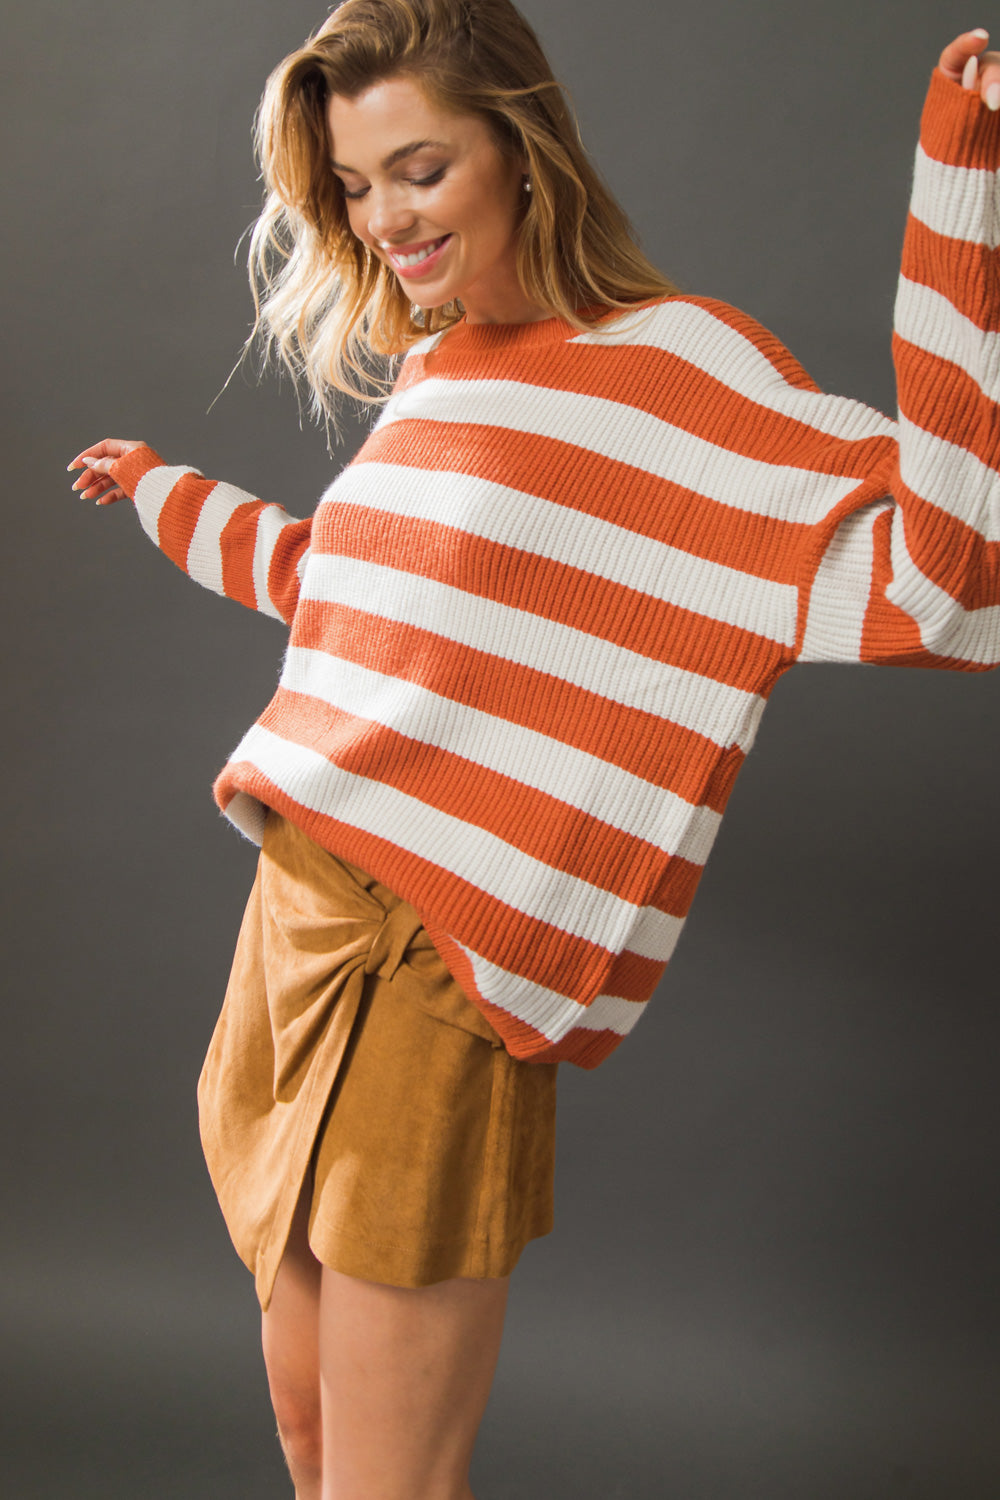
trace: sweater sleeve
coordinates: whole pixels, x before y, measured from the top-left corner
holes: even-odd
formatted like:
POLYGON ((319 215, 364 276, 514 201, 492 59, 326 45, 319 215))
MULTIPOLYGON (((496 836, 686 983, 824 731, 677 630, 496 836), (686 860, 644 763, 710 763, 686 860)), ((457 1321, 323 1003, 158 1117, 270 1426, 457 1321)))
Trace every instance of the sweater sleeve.
POLYGON ((208 480, 194 468, 169 466, 154 450, 144 445, 129 452, 110 466, 111 476, 133 500, 143 528, 160 549, 197 582, 272 617, 291 623, 310 543, 312 518, 297 521, 276 504, 269 504, 230 484, 208 480))
POLYGON ((1000 116, 988 110, 979 97, 934 70, 924 107, 894 315, 893 354, 897 380, 898 420, 894 423, 858 403, 819 394, 800 370, 797 417, 813 429, 807 467, 835 477, 809 515, 796 571, 800 602, 795 655, 802 661, 861 661, 982 671, 1000 662, 1000 288, 998 283, 1000 116))

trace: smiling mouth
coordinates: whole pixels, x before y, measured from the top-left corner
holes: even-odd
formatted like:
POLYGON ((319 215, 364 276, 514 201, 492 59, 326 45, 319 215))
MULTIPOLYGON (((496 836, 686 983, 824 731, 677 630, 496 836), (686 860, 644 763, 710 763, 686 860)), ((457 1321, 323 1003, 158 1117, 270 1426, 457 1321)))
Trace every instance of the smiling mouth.
POLYGON ((442 249, 451 238, 450 233, 426 245, 419 250, 409 254, 401 254, 388 247, 384 247, 393 268, 400 272, 406 272, 422 266, 442 249))

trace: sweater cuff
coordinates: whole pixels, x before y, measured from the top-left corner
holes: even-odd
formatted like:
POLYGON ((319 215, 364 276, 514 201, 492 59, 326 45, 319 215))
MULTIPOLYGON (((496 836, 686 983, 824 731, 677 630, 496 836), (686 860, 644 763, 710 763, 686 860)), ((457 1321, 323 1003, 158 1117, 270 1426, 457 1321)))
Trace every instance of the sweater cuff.
POLYGON ((165 465, 165 460, 149 446, 144 444, 128 452, 112 463, 109 470, 110 476, 125 492, 131 499, 135 499, 135 491, 140 481, 151 469, 165 465))
POLYGON ((992 111, 985 105, 978 91, 969 90, 947 77, 937 66, 932 73, 921 119, 920 144, 927 155, 938 162, 961 167, 995 170, 1000 166, 1000 111, 992 111))

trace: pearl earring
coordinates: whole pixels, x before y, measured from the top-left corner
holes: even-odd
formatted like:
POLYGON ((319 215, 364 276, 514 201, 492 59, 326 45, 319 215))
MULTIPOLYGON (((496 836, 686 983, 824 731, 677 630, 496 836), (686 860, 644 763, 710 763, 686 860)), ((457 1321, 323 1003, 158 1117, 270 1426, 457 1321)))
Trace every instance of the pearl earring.
POLYGON ((526 176, 523 180, 523 187, 525 192, 529 194, 533 191, 532 184, 530 177, 526 176))

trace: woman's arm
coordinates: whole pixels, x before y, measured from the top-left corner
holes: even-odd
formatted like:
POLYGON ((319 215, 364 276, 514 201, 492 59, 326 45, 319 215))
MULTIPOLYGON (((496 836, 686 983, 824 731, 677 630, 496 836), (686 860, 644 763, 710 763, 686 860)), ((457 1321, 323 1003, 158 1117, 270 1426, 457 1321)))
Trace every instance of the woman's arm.
POLYGON ((196 581, 261 612, 290 623, 296 607, 302 573, 309 550, 312 519, 296 520, 275 504, 268 504, 228 483, 208 481, 196 469, 168 466, 150 446, 134 441, 107 439, 82 451, 67 468, 84 470, 73 487, 103 506, 126 496, 132 497, 143 528, 156 544, 196 581))
MULTIPOLYGON (((932 78, 922 117, 896 306, 893 351, 897 376, 898 422, 868 436, 864 478, 813 522, 799 574, 802 603, 797 651, 800 660, 857 660, 978 670, 1000 664, 1000 284, 997 258, 1000 241, 1000 115, 1000 53, 984 53, 986 33, 972 32, 956 39, 944 52, 932 78)), ((849 445, 830 443, 822 466, 851 473, 849 445)), ((838 398, 824 397, 827 434, 833 436, 838 398)), ((843 426, 849 425, 851 403, 843 402, 843 426)))

